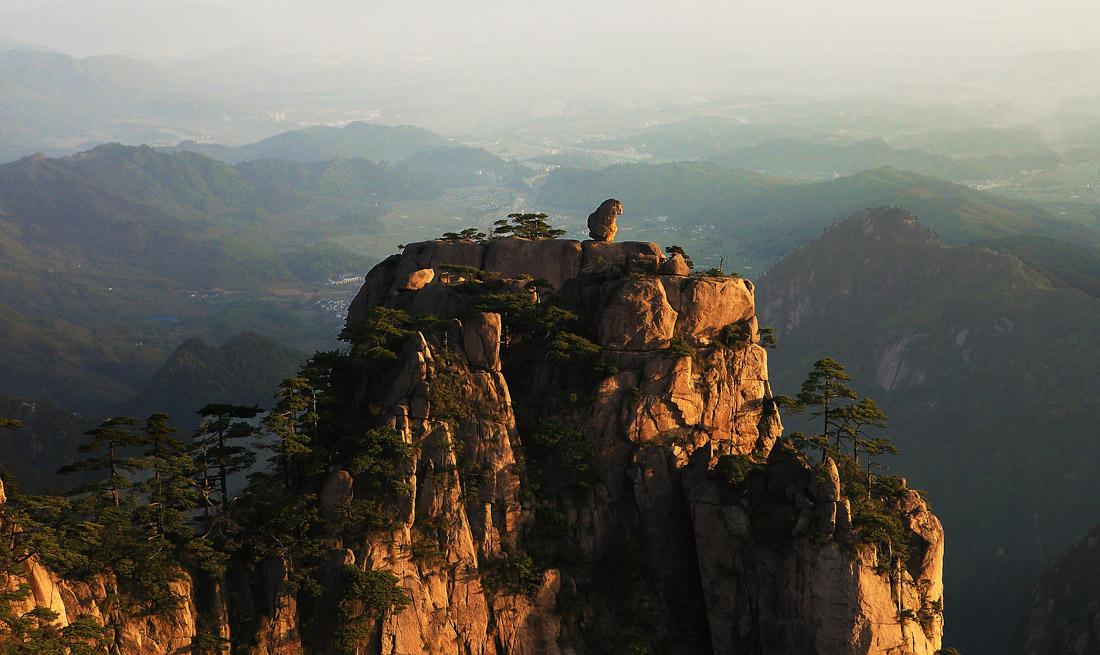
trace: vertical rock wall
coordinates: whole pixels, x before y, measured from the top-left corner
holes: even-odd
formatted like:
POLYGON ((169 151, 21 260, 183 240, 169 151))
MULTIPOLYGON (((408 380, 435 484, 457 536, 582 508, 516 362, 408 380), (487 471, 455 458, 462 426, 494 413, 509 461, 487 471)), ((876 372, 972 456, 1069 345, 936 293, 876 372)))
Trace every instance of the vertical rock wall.
MULTIPOLYGON (((447 316, 469 311, 436 283, 410 292, 401 280, 421 267, 440 267, 454 259, 463 266, 507 261, 500 274, 549 270, 551 284, 577 313, 616 370, 599 384, 583 427, 597 484, 588 499, 570 508, 571 525, 589 562, 598 563, 629 546, 639 546, 666 624, 651 627, 676 639, 685 628, 703 633, 679 651, 795 653, 932 653, 939 648, 942 619, 928 605, 942 601, 942 529, 916 493, 902 495, 909 527, 922 547, 916 561, 899 571, 883 571, 873 547, 859 543, 851 528, 851 511, 836 485, 818 484, 816 470, 793 452, 771 452, 782 427, 770 399, 766 352, 758 345, 752 283, 742 279, 630 273, 632 265, 661 250, 653 244, 584 243, 579 249, 514 239, 485 245, 432 242, 410 246, 402 257, 373 271, 348 318, 351 325, 374 303, 447 316), (733 490, 715 480, 710 470, 722 455, 748 455, 769 463, 761 471, 765 491, 733 490), (796 480, 768 493, 785 475, 796 480)), ((426 417, 398 408, 395 426, 431 435, 441 443, 458 437, 491 475, 479 479, 476 501, 464 504, 452 564, 474 565, 493 555, 496 543, 520 543, 523 524, 530 518, 515 501, 519 479, 506 474, 522 441, 507 402, 510 393, 499 364, 499 317, 483 315, 463 323, 460 372, 470 379, 466 392, 495 408, 477 434, 456 435, 432 423, 430 405, 410 396, 403 402, 428 408, 426 417)), ((536 619, 523 610, 524 621, 502 620, 500 598, 478 607, 458 606, 443 598, 422 601, 387 623, 387 631, 433 652, 447 652, 422 617, 431 605, 441 617, 456 615, 475 634, 461 648, 475 652, 551 652, 548 639, 584 652, 583 640, 549 638, 578 632, 576 619, 559 620, 550 602, 557 588, 585 583, 548 570, 543 590, 534 596, 536 619)), ((419 516, 458 506, 462 475, 435 481, 439 470, 454 470, 442 454, 417 486, 432 502, 416 501, 419 516)), ((415 348, 416 379, 430 382, 433 367, 440 364, 436 346, 423 338, 415 348)), ((399 561, 392 548, 374 566, 395 566, 414 587, 431 587, 399 561)), ((477 591, 467 582, 445 588, 461 589, 463 598, 477 591)), ((401 382, 396 387, 414 389, 420 384, 401 382)))

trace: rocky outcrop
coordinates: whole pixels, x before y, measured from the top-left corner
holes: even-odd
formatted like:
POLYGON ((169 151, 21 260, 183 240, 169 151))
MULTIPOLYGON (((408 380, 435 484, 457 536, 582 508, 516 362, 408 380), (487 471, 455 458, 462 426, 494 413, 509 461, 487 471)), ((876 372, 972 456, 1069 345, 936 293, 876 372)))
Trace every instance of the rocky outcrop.
POLYGON ((892 569, 874 545, 863 543, 853 529, 851 503, 843 494, 835 463, 830 458, 816 468, 788 445, 774 447, 766 463, 732 485, 697 473, 705 469, 705 460, 701 455, 687 484, 715 653, 751 652, 766 643, 766 652, 789 653, 869 654, 918 653, 931 655, 939 649, 942 632, 942 527, 915 491, 899 489, 897 502, 904 505, 914 543, 914 553, 907 565, 892 569))
MULTIPOLYGON (((396 572, 413 600, 409 607, 387 620, 382 633, 383 652, 566 652, 589 652, 593 626, 613 610, 597 582, 600 566, 615 567, 625 552, 641 568, 645 601, 656 614, 646 637, 669 652, 865 653, 931 655, 941 646, 943 530, 917 493, 899 488, 895 509, 916 545, 906 565, 892 568, 876 546, 861 542, 835 463, 814 467, 790 447, 774 445, 783 429, 771 398, 765 350, 759 346, 753 284, 739 277, 685 275, 686 267, 663 259, 656 244, 585 242, 576 249, 554 242, 525 241, 502 246, 516 256, 481 260, 500 264, 487 272, 507 278, 553 270, 551 295, 574 312, 614 369, 599 381, 581 418, 593 482, 583 498, 559 498, 564 512, 563 535, 572 535, 589 568, 545 571, 542 585, 531 595, 503 594, 486 582, 486 563, 525 544, 539 518, 521 499, 523 478, 512 473, 524 450, 523 429, 512 410, 512 402, 553 404, 555 370, 526 370, 523 379, 512 379, 502 344, 500 316, 478 312, 450 286, 462 280, 443 277, 412 294, 394 286, 398 271, 431 263, 444 268, 453 252, 468 257, 479 246, 487 257, 494 245, 413 244, 404 255, 373 270, 347 319, 349 334, 371 306, 384 304, 458 319, 451 341, 427 333, 410 341, 385 411, 410 443, 425 443, 409 470, 417 494, 403 527, 372 542, 359 563, 396 572), (447 377, 466 402, 478 405, 477 421, 445 421, 433 415, 431 387, 447 377), (416 564, 407 557, 421 525, 439 524, 453 526, 439 543, 445 546, 436 564, 416 564), (762 463, 746 480, 731 484, 715 471, 723 457, 739 457, 762 463), (564 615, 556 598, 565 588, 580 611, 564 615), (465 475, 472 463, 454 460, 454 451, 474 454, 475 479, 465 475), (408 296, 421 294, 431 302, 411 301, 408 296), (481 574, 455 576, 457 569, 481 574)), ((631 605, 625 591, 616 603, 631 605)))
POLYGON ((678 253, 676 253, 663 262, 658 272, 664 275, 686 276, 691 274, 691 268, 683 256, 678 253))
POLYGON ((628 259, 642 255, 660 257, 661 251, 657 244, 646 242, 630 242, 614 243, 590 241, 581 242, 561 239, 531 240, 518 237, 509 237, 481 242, 457 240, 437 240, 408 244, 400 255, 391 256, 373 268, 367 275, 364 285, 348 309, 348 326, 362 322, 366 309, 382 304, 401 305, 415 313, 459 314, 462 308, 457 306, 439 307, 448 297, 445 281, 461 279, 464 271, 485 270, 509 279, 525 277, 544 280, 553 288, 560 289, 565 282, 580 276, 582 268, 595 267, 625 269, 628 259), (409 292, 426 290, 428 294, 414 294, 409 292), (423 302, 430 294, 432 301, 423 302), (398 298, 403 295, 417 298, 398 298))
MULTIPOLYGON (((190 652, 192 640, 196 633, 196 614, 190 577, 184 575, 172 585, 172 591, 180 600, 180 604, 168 613, 148 615, 135 608, 119 608, 112 599, 117 595, 117 582, 111 575, 98 575, 86 580, 67 580, 59 577, 42 565, 38 557, 33 556, 20 563, 11 574, 0 574, 0 591, 12 592, 25 585, 29 593, 11 602, 13 613, 20 616, 38 607, 45 608, 57 614, 54 623, 62 629, 81 617, 90 617, 98 624, 108 628, 105 636, 116 652, 125 655, 165 655, 169 653, 190 652)), ((6 526, 0 514, 0 532, 5 532, 13 526, 6 526)), ((6 499, 0 482, 0 499, 6 499)), ((4 637, 4 630, 0 626, 0 643, 4 637)))

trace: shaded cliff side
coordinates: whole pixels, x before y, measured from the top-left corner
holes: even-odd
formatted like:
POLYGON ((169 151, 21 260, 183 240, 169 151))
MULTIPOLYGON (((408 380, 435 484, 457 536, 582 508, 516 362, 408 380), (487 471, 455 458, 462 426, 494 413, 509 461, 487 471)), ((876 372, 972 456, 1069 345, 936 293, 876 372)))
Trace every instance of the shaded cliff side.
MULTIPOLYGON (((765 324, 774 326, 780 349, 771 370, 773 386, 783 394, 798 389, 808 367, 824 353, 841 360, 890 416, 891 435, 901 451, 896 463, 916 487, 928 490, 952 542, 946 573, 951 600, 947 609, 947 641, 969 655, 999 655, 1018 647, 1017 638, 1003 626, 1016 624, 1027 609, 1039 572, 1080 537, 1083 527, 1100 522, 1100 481, 1084 463, 1100 458, 1096 429, 1100 415, 1094 392, 1100 382, 1100 343, 1093 327, 1100 322, 1100 301, 1080 291, 1055 286, 1040 272, 1010 255, 975 246, 948 246, 913 213, 895 208, 864 210, 837 224, 775 265, 758 282, 758 305, 765 324)), ((788 429, 804 429, 802 424, 788 420, 788 429)))
POLYGON ((1019 646, 1015 651, 1024 655, 1043 655, 1049 653, 1072 655, 1087 655, 1100 652, 1100 546, 1100 526, 1093 528, 1082 540, 1067 551, 1043 574, 1032 596, 1029 610, 1015 637, 1019 646))
MULTIPOLYGON (((263 655, 307 653, 621 653, 932 654, 941 646, 943 532, 919 494, 897 479, 881 494, 902 535, 886 538, 871 533, 856 501, 869 490, 849 488, 831 457, 815 464, 780 439, 782 428, 768 379, 766 350, 760 346, 752 282, 733 275, 691 276, 679 256, 665 260, 657 244, 505 239, 484 242, 438 240, 410 245, 372 270, 349 312, 344 338, 352 344, 349 354, 331 356, 323 402, 336 408, 315 426, 315 452, 324 448, 324 467, 284 469, 304 513, 316 511, 324 536, 304 555, 247 546, 231 559, 224 583, 195 585, 223 593, 195 594, 199 628, 228 637, 234 653, 263 655)), ((264 506, 246 493, 242 505, 264 506)))

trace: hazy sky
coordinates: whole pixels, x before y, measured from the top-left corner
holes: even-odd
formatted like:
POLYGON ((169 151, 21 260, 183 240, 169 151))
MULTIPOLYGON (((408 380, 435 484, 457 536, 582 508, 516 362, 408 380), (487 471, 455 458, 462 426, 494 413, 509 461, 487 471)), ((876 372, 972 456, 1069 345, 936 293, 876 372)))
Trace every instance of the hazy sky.
POLYGON ((118 53, 160 58, 201 56, 251 40, 268 39, 350 54, 392 54, 450 57, 511 55, 521 58, 556 55, 574 58, 606 57, 683 58, 684 63, 697 62, 700 53, 764 60, 856 60, 877 57, 995 56, 1058 49, 1100 48, 1100 0, 687 0, 656 2, 649 0, 561 0, 543 3, 495 0, 0 0, 0 35, 80 55, 118 53))

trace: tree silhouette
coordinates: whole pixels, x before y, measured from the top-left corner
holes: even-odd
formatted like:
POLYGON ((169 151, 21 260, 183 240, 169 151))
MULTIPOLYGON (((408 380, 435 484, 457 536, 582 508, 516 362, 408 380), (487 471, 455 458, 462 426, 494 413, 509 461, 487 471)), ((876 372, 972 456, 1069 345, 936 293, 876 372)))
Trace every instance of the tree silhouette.
POLYGON ((878 465, 873 462, 873 458, 885 454, 897 454, 898 450, 890 441, 888 437, 875 437, 877 438, 861 439, 856 442, 861 450, 862 449, 866 457, 866 482, 868 495, 870 495, 873 481, 872 466, 878 466, 882 469, 882 465, 878 465))
POLYGON ((312 441, 312 435, 302 430, 309 429, 315 433, 318 420, 315 391, 308 379, 303 376, 295 376, 285 380, 280 384, 275 396, 277 403, 264 419, 263 424, 266 431, 276 437, 275 443, 264 446, 277 452, 275 466, 276 472, 280 474, 285 488, 290 490, 292 478, 298 473, 298 463, 312 452, 310 445, 312 441))
POLYGON ((459 232, 445 232, 440 239, 450 241, 466 240, 477 241, 483 241, 487 235, 476 228, 466 228, 459 232))
POLYGON ((675 245, 671 245, 664 248, 670 257, 678 254, 682 257, 689 268, 694 268, 694 262, 681 246, 675 245))
POLYGON ((553 239, 565 234, 566 230, 552 227, 546 220, 549 216, 544 213, 514 213, 494 222, 495 227, 492 234, 496 237, 514 236, 532 240, 538 240, 553 239))
POLYGON ((146 421, 142 431, 146 438, 147 448, 140 460, 141 468, 151 472, 151 476, 136 485, 138 491, 145 495, 145 504, 138 509, 139 518, 149 526, 150 539, 161 538, 171 542, 176 547, 186 547, 193 539, 193 529, 190 523, 190 515, 199 505, 199 494, 192 479, 197 470, 184 445, 172 435, 177 431, 169 422, 171 417, 163 413, 154 413, 146 421))
POLYGON ((887 426, 888 418, 873 399, 863 398, 857 402, 846 405, 836 410, 834 415, 839 421, 837 432, 838 440, 845 437, 851 441, 853 455, 858 463, 858 452, 872 440, 871 429, 881 430, 887 426))
POLYGON ((256 427, 246 421, 260 415, 262 410, 257 406, 246 406, 227 404, 208 404, 198 411, 204 419, 195 435, 192 447, 201 477, 206 506, 210 507, 209 494, 210 489, 209 472, 216 469, 222 513, 229 513, 228 476, 232 473, 245 470, 255 462, 255 454, 247 447, 234 444, 239 441, 254 436, 258 431, 256 427))
POLYGON ((112 499, 117 508, 120 504, 121 490, 131 485, 124 472, 134 472, 143 468, 140 459, 125 455, 122 449, 145 445, 146 436, 133 430, 133 426, 137 425, 137 421, 128 417, 115 417, 105 421, 98 426, 84 433, 91 438, 77 448, 80 453, 94 455, 76 463, 62 467, 58 472, 65 474, 80 472, 101 472, 106 476, 77 488, 76 493, 97 489, 105 490, 108 497, 112 499))
POLYGON ((858 396, 846 383, 852 380, 841 363, 831 358, 826 357, 815 362, 797 397, 798 401, 796 411, 809 407, 815 408, 811 413, 812 418, 822 418, 821 445, 823 462, 827 454, 828 444, 831 437, 836 440, 836 451, 840 449, 840 431, 844 420, 837 413, 841 408, 838 404, 845 400, 853 400, 858 396))

